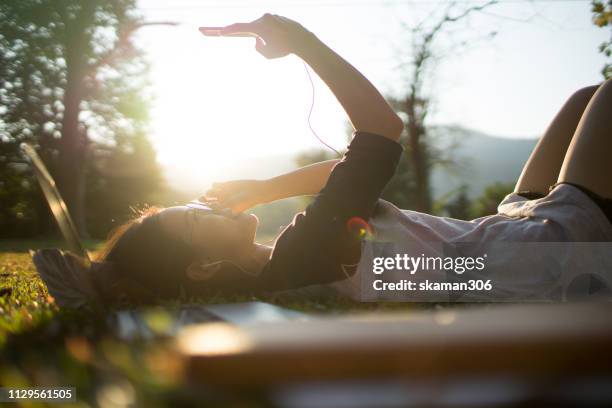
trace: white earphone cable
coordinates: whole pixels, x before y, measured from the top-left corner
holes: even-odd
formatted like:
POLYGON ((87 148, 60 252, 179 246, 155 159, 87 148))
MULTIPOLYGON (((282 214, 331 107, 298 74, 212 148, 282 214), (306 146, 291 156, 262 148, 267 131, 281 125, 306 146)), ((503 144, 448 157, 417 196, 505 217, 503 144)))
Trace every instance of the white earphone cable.
POLYGON ((307 119, 308 125, 313 135, 324 145, 329 149, 336 153, 340 158, 341 153, 337 150, 321 139, 317 133, 314 129, 311 122, 311 117, 313 112, 315 101, 315 85, 307 65, 303 60, 302 62, 308 78, 311 85, 312 92, 311 103, 307 119))

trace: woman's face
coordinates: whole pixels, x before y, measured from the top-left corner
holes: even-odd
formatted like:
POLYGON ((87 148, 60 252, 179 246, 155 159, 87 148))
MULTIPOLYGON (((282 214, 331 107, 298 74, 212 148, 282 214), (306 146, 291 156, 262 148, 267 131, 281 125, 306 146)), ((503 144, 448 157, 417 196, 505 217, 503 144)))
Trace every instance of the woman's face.
POLYGON ((230 212, 213 212, 185 206, 167 207, 158 214, 162 227, 170 234, 188 244, 197 253, 205 254, 210 260, 220 260, 224 259, 235 260, 245 255, 253 248, 258 221, 255 215, 241 213, 233 216, 230 212))

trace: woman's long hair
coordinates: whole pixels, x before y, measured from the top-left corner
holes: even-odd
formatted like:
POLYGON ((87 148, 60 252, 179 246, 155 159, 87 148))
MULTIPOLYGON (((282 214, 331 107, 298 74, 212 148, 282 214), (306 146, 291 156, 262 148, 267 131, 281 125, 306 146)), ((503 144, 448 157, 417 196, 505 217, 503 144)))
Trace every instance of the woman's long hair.
POLYGON ((102 262, 106 261, 109 254, 123 235, 135 224, 140 223, 147 217, 158 214, 163 208, 161 207, 151 206, 137 211, 135 216, 128 221, 111 230, 102 248, 95 253, 95 261, 102 262))
POLYGON ((193 252, 187 244, 173 237, 169 236, 161 226, 158 215, 164 209, 159 207, 149 207, 138 212, 134 218, 113 230, 102 249, 96 255, 96 261, 112 263, 112 268, 117 282, 108 296, 121 296, 129 302, 140 303, 150 303, 160 299, 177 299, 180 295, 182 286, 186 281, 186 269, 192 261, 194 256, 193 252))

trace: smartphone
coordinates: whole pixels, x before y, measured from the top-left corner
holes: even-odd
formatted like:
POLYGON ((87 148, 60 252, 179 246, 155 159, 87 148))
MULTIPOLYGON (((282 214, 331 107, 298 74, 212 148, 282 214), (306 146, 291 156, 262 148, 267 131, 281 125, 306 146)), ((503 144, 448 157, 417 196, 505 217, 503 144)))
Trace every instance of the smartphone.
POLYGON ((214 211, 210 206, 205 203, 198 200, 193 200, 188 203, 184 206, 195 209, 205 211, 215 212, 214 211))
MULTIPOLYGON (((204 35, 207 36, 222 36, 221 32, 224 27, 199 27, 199 31, 204 35)), ((243 32, 245 33, 235 33, 230 35, 226 35, 226 36, 231 37, 257 37, 257 35, 253 33, 243 32)))

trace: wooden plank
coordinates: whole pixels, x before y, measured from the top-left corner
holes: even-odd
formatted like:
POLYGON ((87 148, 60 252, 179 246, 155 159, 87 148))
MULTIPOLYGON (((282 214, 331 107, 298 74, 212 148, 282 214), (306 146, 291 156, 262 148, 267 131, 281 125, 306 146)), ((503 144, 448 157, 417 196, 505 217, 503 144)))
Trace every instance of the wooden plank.
POLYGON ((178 335, 177 346, 189 379, 196 382, 221 385, 254 387, 271 384, 317 380, 375 378, 438 378, 461 375, 485 375, 500 374, 527 377, 612 373, 612 306, 605 304, 505 306, 485 307, 452 311, 341 317, 270 323, 240 328, 223 323, 216 323, 187 328, 178 335))

